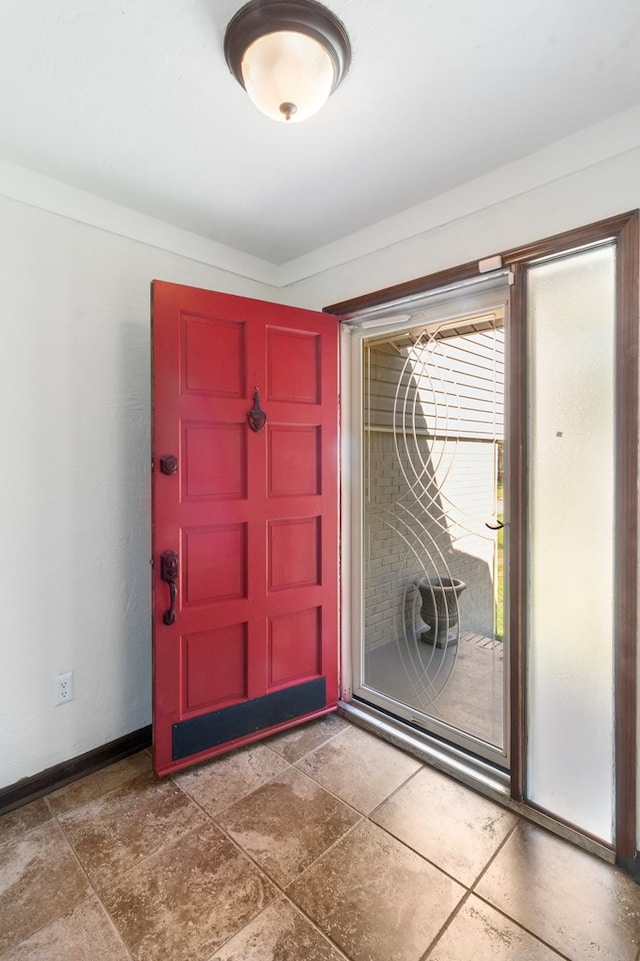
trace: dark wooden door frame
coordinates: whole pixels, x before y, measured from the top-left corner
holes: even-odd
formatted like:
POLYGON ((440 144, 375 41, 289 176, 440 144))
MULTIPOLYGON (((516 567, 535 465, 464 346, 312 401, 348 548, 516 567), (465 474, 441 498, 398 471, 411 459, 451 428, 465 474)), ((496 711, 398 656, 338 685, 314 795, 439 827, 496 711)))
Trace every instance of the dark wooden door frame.
MULTIPOLYGON (((616 440, 615 453, 615 579, 614 652, 615 852, 618 865, 635 875, 640 872, 636 843, 637 698, 638 564, 638 431, 639 318, 638 283, 640 253, 640 218, 635 210, 500 253, 501 264, 514 274, 510 302, 510 335, 508 387, 513 400, 508 428, 510 439, 508 456, 512 482, 510 518, 512 575, 509 618, 511 651, 511 782, 513 799, 527 804, 526 779, 526 698, 527 562, 526 541, 527 519, 527 413, 528 409, 527 346, 527 267, 534 262, 610 240, 616 243, 615 393, 616 440)), ((346 320, 363 311, 479 276, 477 260, 329 306, 324 310, 346 320)))
POLYGON ((611 240, 616 243, 615 383, 615 434, 614 631, 614 732, 615 848, 618 864, 635 874, 636 846, 636 779, 637 757, 636 728, 637 680, 638 464, 638 261, 640 240, 638 210, 569 231, 503 254, 503 263, 514 272, 511 309, 511 387, 514 400, 510 470, 515 482, 511 519, 515 572, 512 586, 510 627, 516 643, 512 645, 513 668, 511 693, 512 709, 512 797, 527 802, 526 781, 527 729, 519 720, 526 717, 527 558, 526 543, 528 507, 527 488, 528 373, 526 364, 527 324, 527 284, 528 266, 543 259, 611 240))

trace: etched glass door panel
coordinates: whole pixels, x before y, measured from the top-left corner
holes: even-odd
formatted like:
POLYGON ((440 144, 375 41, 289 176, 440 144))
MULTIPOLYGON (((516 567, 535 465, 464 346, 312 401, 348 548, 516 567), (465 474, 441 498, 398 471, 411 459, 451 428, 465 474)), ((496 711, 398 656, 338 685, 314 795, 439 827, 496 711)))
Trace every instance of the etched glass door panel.
POLYGON ((363 472, 363 657, 359 696, 465 748, 504 765, 507 761, 503 566, 504 344, 504 305, 499 304, 491 310, 458 316, 363 340, 362 468, 363 472))

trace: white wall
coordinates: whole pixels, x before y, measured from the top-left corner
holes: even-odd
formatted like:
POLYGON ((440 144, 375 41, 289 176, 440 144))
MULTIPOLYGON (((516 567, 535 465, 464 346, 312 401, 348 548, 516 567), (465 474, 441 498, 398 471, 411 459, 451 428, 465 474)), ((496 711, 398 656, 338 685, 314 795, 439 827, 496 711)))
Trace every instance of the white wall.
POLYGON ((2 474, 0 508, 0 635, 2 652, 0 676, 0 788, 151 723, 150 569, 150 280, 156 278, 274 300, 270 287, 16 201, 0 199, 1 248, 0 459, 2 474), (62 706, 52 707, 52 676, 74 670, 75 700, 62 706))

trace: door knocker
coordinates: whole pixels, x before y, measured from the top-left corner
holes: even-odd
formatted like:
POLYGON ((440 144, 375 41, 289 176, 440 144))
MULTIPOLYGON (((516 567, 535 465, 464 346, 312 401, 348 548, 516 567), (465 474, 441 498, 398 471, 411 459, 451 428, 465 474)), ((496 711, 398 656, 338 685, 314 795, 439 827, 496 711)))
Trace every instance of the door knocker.
POLYGON ((258 388, 256 386, 253 399, 253 407, 248 413, 248 418, 250 426, 255 432, 259 432, 264 428, 267 421, 267 414, 260 408, 260 400, 258 388))

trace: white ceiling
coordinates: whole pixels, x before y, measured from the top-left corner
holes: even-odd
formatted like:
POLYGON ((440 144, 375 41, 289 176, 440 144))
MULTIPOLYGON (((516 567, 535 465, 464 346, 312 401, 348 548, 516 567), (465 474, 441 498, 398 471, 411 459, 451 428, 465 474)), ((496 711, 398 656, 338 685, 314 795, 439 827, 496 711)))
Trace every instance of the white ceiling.
POLYGON ((326 0, 348 29, 353 49, 352 70, 318 116, 288 127, 259 114, 227 69, 222 49, 225 26, 243 0, 0 0, 0 157, 267 261, 280 265, 349 235, 637 104, 640 100, 640 3, 636 0, 376 0, 326 0))

